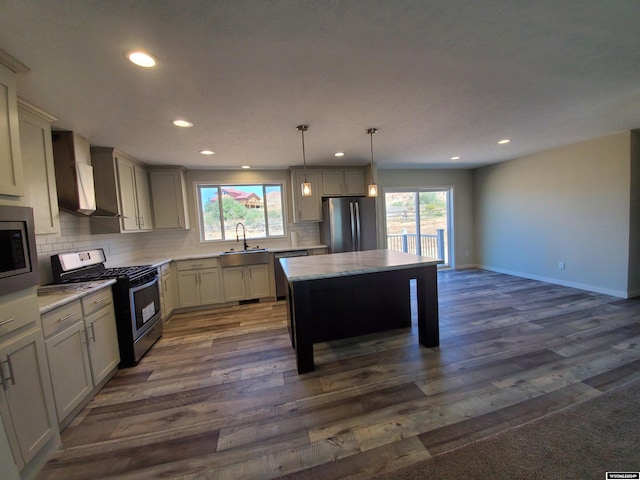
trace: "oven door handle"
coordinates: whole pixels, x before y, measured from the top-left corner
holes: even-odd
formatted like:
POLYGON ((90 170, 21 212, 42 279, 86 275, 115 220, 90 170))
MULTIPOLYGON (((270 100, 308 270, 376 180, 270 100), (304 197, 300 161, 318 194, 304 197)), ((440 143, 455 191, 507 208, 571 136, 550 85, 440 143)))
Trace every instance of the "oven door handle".
POLYGON ((133 287, 130 290, 131 295, 136 292, 142 289, 147 288, 152 285, 158 283, 158 278, 157 275, 154 279, 149 282, 139 286, 133 287))
MULTIPOLYGON (((136 324, 136 312, 137 308, 134 308, 135 302, 135 293, 140 290, 148 288, 158 284, 159 278, 155 275, 154 279, 142 285, 136 286, 129 289, 129 303, 131 307, 131 313, 130 311, 132 325, 135 326, 136 324)), ((154 302, 154 310, 160 306, 155 304, 155 300, 154 302)))

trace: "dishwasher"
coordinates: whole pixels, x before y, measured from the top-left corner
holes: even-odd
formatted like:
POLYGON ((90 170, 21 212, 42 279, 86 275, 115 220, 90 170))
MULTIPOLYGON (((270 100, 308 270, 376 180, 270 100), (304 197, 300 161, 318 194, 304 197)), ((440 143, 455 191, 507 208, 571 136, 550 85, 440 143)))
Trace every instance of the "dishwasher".
POLYGON ((280 258, 284 258, 304 256, 308 255, 308 250, 300 250, 298 251, 293 251, 274 253, 274 269, 275 275, 276 295, 276 299, 280 299, 286 297, 287 289, 287 283, 285 274, 279 261, 280 258))

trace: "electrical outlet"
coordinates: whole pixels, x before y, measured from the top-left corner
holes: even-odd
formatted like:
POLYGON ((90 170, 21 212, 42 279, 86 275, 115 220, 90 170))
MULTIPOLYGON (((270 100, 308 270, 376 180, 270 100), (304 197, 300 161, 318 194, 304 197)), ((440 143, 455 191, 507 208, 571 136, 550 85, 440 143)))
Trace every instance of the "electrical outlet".
POLYGON ((565 270, 565 262, 561 261, 560 261, 558 265, 558 268, 561 270, 565 270))

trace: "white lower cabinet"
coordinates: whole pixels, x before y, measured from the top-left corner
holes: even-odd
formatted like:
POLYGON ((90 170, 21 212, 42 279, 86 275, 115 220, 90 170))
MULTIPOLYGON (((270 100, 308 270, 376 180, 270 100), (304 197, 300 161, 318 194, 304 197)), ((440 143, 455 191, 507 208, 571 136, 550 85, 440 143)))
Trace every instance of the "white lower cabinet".
POLYGON ((248 282, 248 298, 256 298, 267 297, 271 295, 270 288, 270 281, 269 268, 267 264, 262 265, 250 265, 246 267, 249 275, 248 282))
POLYGON ((0 420, 0 471, 3 475, 3 480, 20 480, 20 476, 12 455, 11 449, 4 425, 0 420))
POLYGON ((160 280, 160 295, 161 309, 163 321, 167 321, 175 308, 175 293, 176 289, 175 282, 175 278, 176 278, 172 272, 172 268, 170 263, 165 263, 159 268, 160 280))
POLYGON ((86 328, 87 342, 92 377, 94 386, 98 386, 108 375, 116 369, 120 361, 119 346, 118 342, 114 306, 110 303, 98 311, 85 317, 84 322, 86 328))
POLYGON ((39 316, 37 300, 34 293, 29 293, 21 298, 7 301, 5 296, 0 304, 0 326, 14 325, 13 329, 1 331, 0 339, 0 414, 13 459, 18 471, 25 477, 33 476, 38 467, 33 465, 42 463, 44 454, 57 446, 59 437, 43 336, 38 320, 39 316))
POLYGON ((244 274, 245 270, 245 266, 240 266, 236 267, 226 267, 222 269, 222 273, 224 290, 224 295, 225 301, 233 301, 244 300, 246 297, 246 291, 244 274))
POLYGON ((88 402, 111 374, 115 373, 120 360, 115 314, 110 286, 105 287, 50 311, 42 315, 42 327, 45 338, 46 350, 59 425, 63 427, 67 425, 84 405, 88 402))
POLYGON ((76 300, 42 315, 42 326, 45 339, 46 350, 57 415, 59 424, 63 424, 67 418, 89 395, 93 388, 90 363, 87 348, 87 342, 81 304, 80 300, 76 300))
POLYGON ((49 411, 47 400, 50 394, 49 376, 47 370, 46 355, 41 332, 37 327, 20 335, 16 338, 0 345, 0 357, 2 364, 4 392, 0 397, 0 409, 3 419, 8 418, 11 424, 10 430, 13 435, 9 435, 10 444, 13 436, 13 452, 17 465, 21 468, 31 460, 57 432, 57 426, 49 411))
POLYGON ((89 358, 86 343, 85 327, 81 318, 71 326, 49 337, 45 342, 58 419, 63 420, 88 396, 93 387, 89 358))
POLYGON ((179 303, 180 307, 188 307, 219 303, 222 301, 220 285, 220 275, 216 257, 197 260, 185 260, 176 262, 179 303))
POLYGON ((270 296, 270 290, 269 269, 268 264, 259 264, 255 265, 251 265, 232 267, 226 267, 222 269, 222 273, 225 296, 225 301, 235 301, 260 298, 270 296))

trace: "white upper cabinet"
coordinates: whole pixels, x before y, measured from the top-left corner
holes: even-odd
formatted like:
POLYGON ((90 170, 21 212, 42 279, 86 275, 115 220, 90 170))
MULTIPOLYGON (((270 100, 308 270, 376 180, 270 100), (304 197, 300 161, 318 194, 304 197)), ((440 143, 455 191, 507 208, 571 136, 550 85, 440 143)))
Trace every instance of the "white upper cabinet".
POLYGON ((35 234, 60 234, 60 224, 51 134, 51 123, 57 119, 27 102, 19 98, 18 103, 21 148, 24 171, 27 172, 24 191, 25 195, 24 204, 33 207, 35 229, 35 234))
POLYGON ((20 145, 15 73, 1 63, 3 58, 0 58, 0 173, 0 195, 19 196, 24 196, 24 181, 20 145))
POLYGON ((327 169, 322 171, 322 196, 342 196, 365 195, 366 191, 365 182, 365 173, 363 169, 327 169))
POLYGON ((96 198, 96 215, 91 217, 91 229, 93 233, 138 232, 151 230, 153 226, 147 172, 144 166, 131 157, 115 149, 107 147, 91 147, 91 162, 93 166, 96 198), (118 214, 120 217, 110 216, 113 214, 118 214))
POLYGON ((177 167, 175 168, 153 168, 149 170, 149 177, 150 181, 152 205, 154 220, 154 229, 190 229, 187 203, 185 173, 184 168, 177 167))
POLYGON ((293 209, 293 219, 294 223, 305 222, 322 222, 321 193, 320 189, 321 183, 321 172, 316 170, 307 170, 306 172, 302 169, 291 169, 293 209), (311 184, 312 196, 302 196, 301 185, 306 179, 311 184))

